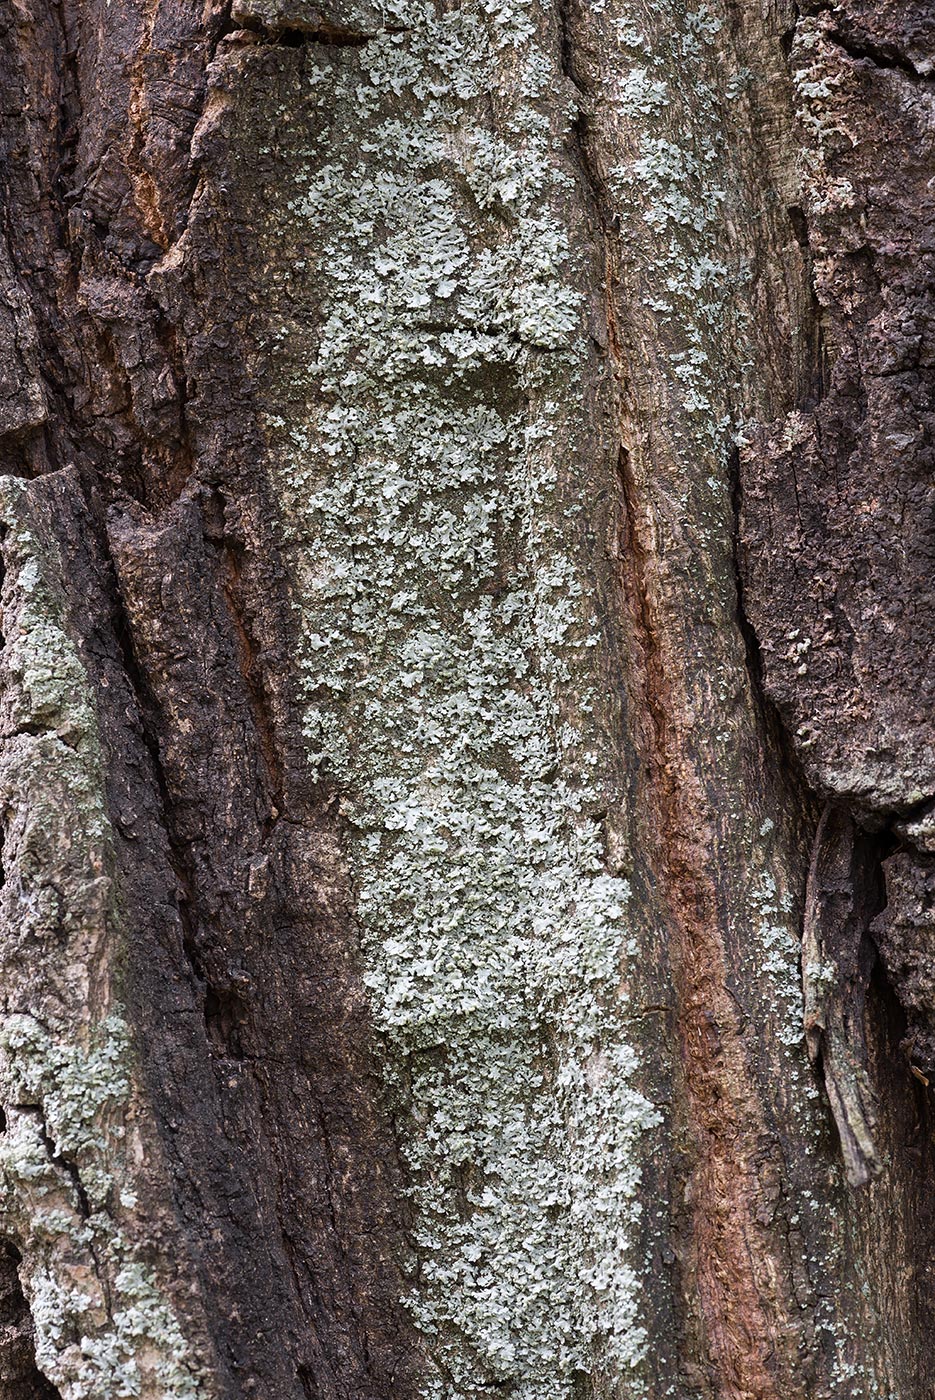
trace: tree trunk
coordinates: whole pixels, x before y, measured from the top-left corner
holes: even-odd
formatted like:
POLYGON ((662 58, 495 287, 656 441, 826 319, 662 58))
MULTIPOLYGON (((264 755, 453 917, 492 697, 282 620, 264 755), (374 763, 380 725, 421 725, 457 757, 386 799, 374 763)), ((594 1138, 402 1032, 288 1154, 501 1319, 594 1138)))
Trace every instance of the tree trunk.
POLYGON ((935 595, 933 19, 927 0, 699 0, 698 8, 636 0, 9 0, 2 12, 3 235, 0 241, 0 516, 2 523, 0 1022, 0 1400, 664 1400, 929 1400, 935 1392, 931 1088, 935 1062, 935 595))

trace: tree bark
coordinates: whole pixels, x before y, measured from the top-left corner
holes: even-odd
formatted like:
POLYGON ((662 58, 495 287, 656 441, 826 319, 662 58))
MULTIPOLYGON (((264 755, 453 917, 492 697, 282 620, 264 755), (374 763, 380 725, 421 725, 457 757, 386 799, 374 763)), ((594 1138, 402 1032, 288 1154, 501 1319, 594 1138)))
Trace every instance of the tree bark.
POLYGON ((3 832, 0 908, 0 1400, 493 1400, 929 1400, 935 1392, 931 1096, 935 1057, 935 595, 933 17, 926 0, 705 0, 695 8, 635 0, 11 0, 0 14, 3 221, 0 242, 0 810, 3 832))

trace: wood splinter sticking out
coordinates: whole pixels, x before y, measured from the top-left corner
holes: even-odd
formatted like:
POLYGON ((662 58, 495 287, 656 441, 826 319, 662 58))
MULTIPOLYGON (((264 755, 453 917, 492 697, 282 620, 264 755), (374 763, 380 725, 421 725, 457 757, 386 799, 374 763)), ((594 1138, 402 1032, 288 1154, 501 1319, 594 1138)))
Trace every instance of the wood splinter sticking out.
POLYGON ((884 903, 878 847, 873 837, 861 830, 845 807, 827 804, 816 832, 807 886, 802 953, 805 1032, 809 1058, 823 1069, 825 1086, 840 1137, 847 1179, 851 1186, 862 1186, 882 1169, 872 1134, 876 1124, 875 1099, 867 1072, 864 1018, 867 991, 876 951, 869 933, 870 923, 884 903))

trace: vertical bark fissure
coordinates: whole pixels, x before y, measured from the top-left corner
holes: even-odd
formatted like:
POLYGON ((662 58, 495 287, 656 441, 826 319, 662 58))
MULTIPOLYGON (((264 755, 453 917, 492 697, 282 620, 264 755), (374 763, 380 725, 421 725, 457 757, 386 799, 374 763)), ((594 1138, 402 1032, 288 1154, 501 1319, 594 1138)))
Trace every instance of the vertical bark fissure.
POLYGON ((766 749, 777 771, 782 773, 784 783, 807 831, 813 833, 819 819, 819 799, 808 784, 799 755, 783 721, 764 683, 764 668, 759 638, 746 610, 744 573, 741 558, 741 524, 743 509, 743 485, 738 448, 732 447, 729 452, 728 463, 732 513, 731 557, 736 598, 736 625, 744 645, 747 675, 766 749))
POLYGON ((269 813, 266 820, 268 832, 281 815, 284 805, 285 766, 282 754, 283 740, 278 732, 273 700, 262 663, 259 646, 246 606, 243 583, 243 547, 228 539, 223 527, 224 509, 224 495, 215 487, 215 493, 219 502, 221 526, 219 530, 208 529, 205 537, 214 545, 220 561, 223 592, 237 643, 240 670, 250 705, 257 745, 265 771, 269 793, 269 813))
POLYGON ((204 1007, 210 988, 199 956, 192 907, 194 876, 184 843, 179 836, 173 814, 174 806, 161 756, 158 735, 153 719, 154 701, 134 649, 133 630, 119 586, 118 577, 106 538, 106 531, 102 525, 99 529, 99 540, 103 558, 107 561, 107 573, 112 580, 111 619, 113 630, 120 652, 123 672, 135 702, 135 712, 144 746, 150 761, 152 775, 159 795, 161 824, 166 835, 172 870, 177 884, 177 910, 182 930, 182 945, 190 966, 194 987, 204 1007))

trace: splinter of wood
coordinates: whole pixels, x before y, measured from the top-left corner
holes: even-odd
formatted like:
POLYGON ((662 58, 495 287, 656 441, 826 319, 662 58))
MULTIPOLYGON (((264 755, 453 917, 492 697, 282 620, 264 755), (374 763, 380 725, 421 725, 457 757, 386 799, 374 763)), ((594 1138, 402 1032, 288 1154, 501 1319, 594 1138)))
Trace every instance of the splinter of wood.
POLYGON ((880 904, 878 863, 871 839, 857 826, 847 809, 828 803, 822 815, 816 833, 808 877, 802 951, 805 1037, 811 1061, 821 1065, 827 1093, 840 1137, 847 1179, 851 1186, 865 1185, 882 1167, 872 1136, 876 1120, 874 1096, 867 1072, 864 1027, 865 1002, 875 951, 867 929, 880 904))

